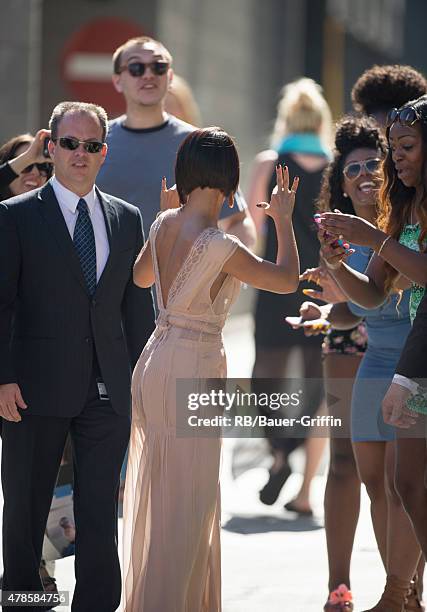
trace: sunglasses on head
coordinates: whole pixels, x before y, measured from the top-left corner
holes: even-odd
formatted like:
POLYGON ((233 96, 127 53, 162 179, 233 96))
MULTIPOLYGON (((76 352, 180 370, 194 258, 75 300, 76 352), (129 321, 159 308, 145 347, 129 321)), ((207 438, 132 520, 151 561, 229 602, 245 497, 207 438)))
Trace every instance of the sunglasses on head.
POLYGON ((346 178, 351 181, 356 180, 361 174, 363 169, 369 174, 374 174, 377 172, 382 161, 380 158, 373 158, 358 162, 351 162, 343 168, 343 173, 346 178))
POLYGON ((21 174, 26 174, 31 172, 34 166, 36 166, 40 175, 42 176, 49 177, 51 176, 52 172, 53 165, 51 163, 45 162, 43 163, 34 163, 29 165, 21 171, 21 174))
POLYGON ((386 127, 389 128, 398 120, 401 125, 410 127, 418 121, 421 120, 421 116, 419 112, 413 106, 408 106, 401 109, 394 108, 388 113, 387 118, 386 127))
POLYGON ((61 138, 53 139, 53 141, 56 145, 57 141, 61 147, 68 150, 73 151, 77 149, 81 143, 85 151, 89 153, 100 153, 105 143, 98 141, 81 141, 76 138, 72 137, 59 137, 61 138))
POLYGON ((150 68, 151 72, 156 75, 160 76, 165 74, 169 68, 169 63, 165 61, 156 61, 151 63, 135 62, 130 62, 127 66, 122 66, 119 70, 119 75, 124 71, 128 71, 130 75, 134 77, 138 77, 143 76, 147 68, 150 68))

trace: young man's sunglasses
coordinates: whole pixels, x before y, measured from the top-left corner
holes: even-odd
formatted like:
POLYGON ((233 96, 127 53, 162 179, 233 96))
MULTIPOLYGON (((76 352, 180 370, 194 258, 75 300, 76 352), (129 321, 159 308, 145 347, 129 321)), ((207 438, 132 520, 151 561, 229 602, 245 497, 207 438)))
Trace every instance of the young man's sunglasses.
POLYGON ((168 71, 169 67, 169 63, 165 61, 156 61, 151 63, 135 62, 130 62, 128 65, 120 67, 118 74, 120 74, 124 71, 128 71, 130 75, 134 77, 138 77, 143 76, 147 68, 150 68, 151 72, 158 76, 163 75, 168 71))
POLYGON ((31 172, 34 166, 36 166, 41 176, 49 177, 52 175, 53 165, 53 164, 46 162, 42 163, 34 163, 29 165, 21 171, 22 174, 26 174, 31 172))
POLYGON ((81 143, 85 151, 89 153, 100 153, 105 143, 98 141, 81 141, 73 137, 61 137, 56 139, 52 139, 55 144, 58 142, 61 147, 68 150, 73 151, 77 149, 81 143))
POLYGON ((401 125, 405 126, 410 127, 422 118, 419 113, 413 106, 408 106, 401 109, 394 108, 388 113, 387 118, 386 127, 389 128, 398 120, 401 125))
POLYGON ((380 158, 373 158, 358 162, 351 162, 343 168, 343 173, 346 178, 351 181, 356 180, 361 174, 363 169, 369 174, 375 174, 378 170, 382 161, 380 158))

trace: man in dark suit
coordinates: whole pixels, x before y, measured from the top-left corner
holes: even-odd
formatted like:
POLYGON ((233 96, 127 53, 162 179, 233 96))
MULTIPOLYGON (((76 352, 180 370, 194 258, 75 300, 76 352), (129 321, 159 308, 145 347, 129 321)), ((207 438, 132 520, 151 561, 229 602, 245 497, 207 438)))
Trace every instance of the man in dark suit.
POLYGON ((154 327, 154 317, 151 292, 134 286, 132 277, 133 265, 143 243, 142 222, 137 208, 99 191, 95 185, 96 176, 106 156, 107 115, 103 109, 94 105, 66 102, 55 107, 50 122, 51 132, 50 153, 55 165, 55 177, 41 189, 0 203, 0 414, 3 418, 2 477, 4 499, 3 532, 4 591, 42 591, 39 570, 43 537, 55 482, 67 435, 71 435, 74 467, 74 505, 76 528, 75 589, 72 607, 73 612, 99 611, 114 612, 120 603, 121 584, 116 535, 116 502, 120 470, 128 442, 130 427, 130 387, 131 371, 154 327))
POLYGON ((384 398, 382 407, 384 420, 389 423, 400 427, 407 428, 414 424, 417 415, 406 407, 406 403, 409 397, 419 391, 419 386, 425 388, 427 384, 427 291, 418 307, 413 326, 408 336, 400 357, 393 380, 384 398))

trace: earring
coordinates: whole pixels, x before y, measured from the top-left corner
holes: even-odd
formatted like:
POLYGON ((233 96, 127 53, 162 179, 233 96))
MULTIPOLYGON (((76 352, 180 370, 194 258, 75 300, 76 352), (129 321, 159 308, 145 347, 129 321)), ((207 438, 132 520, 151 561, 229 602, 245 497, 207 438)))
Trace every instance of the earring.
POLYGON ((343 197, 348 198, 348 194, 345 192, 343 192, 343 197))
POLYGON ((234 196, 230 195, 228 199, 228 204, 229 208, 233 208, 234 206, 234 196))

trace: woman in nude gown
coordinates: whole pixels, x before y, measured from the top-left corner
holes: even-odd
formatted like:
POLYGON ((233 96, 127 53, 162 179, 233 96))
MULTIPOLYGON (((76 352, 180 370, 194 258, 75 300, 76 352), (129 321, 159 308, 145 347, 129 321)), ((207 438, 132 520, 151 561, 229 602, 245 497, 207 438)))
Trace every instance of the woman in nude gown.
POLYGON ((162 207, 168 207, 152 225, 148 239, 135 264, 134 281, 141 287, 156 285, 159 313, 156 328, 142 353, 134 372, 132 385, 133 411, 124 505, 124 612, 221 612, 220 513, 219 469, 221 446, 220 436, 200 437, 187 432, 182 438, 177 431, 177 412, 186 416, 187 406, 177 402, 176 379, 191 379, 196 387, 205 378, 226 378, 226 361, 222 339, 222 329, 228 312, 243 282, 258 288, 283 293, 296 291, 299 280, 299 263, 292 225, 292 214, 298 182, 296 177, 290 190, 287 168, 277 167, 277 184, 269 203, 259 203, 275 221, 279 245, 276 265, 253 255, 237 238, 218 230, 217 221, 225 197, 230 206, 239 181, 239 159, 232 139, 220 127, 193 131, 184 141, 177 155, 176 170, 177 191, 167 189, 164 181, 162 187, 162 207))

